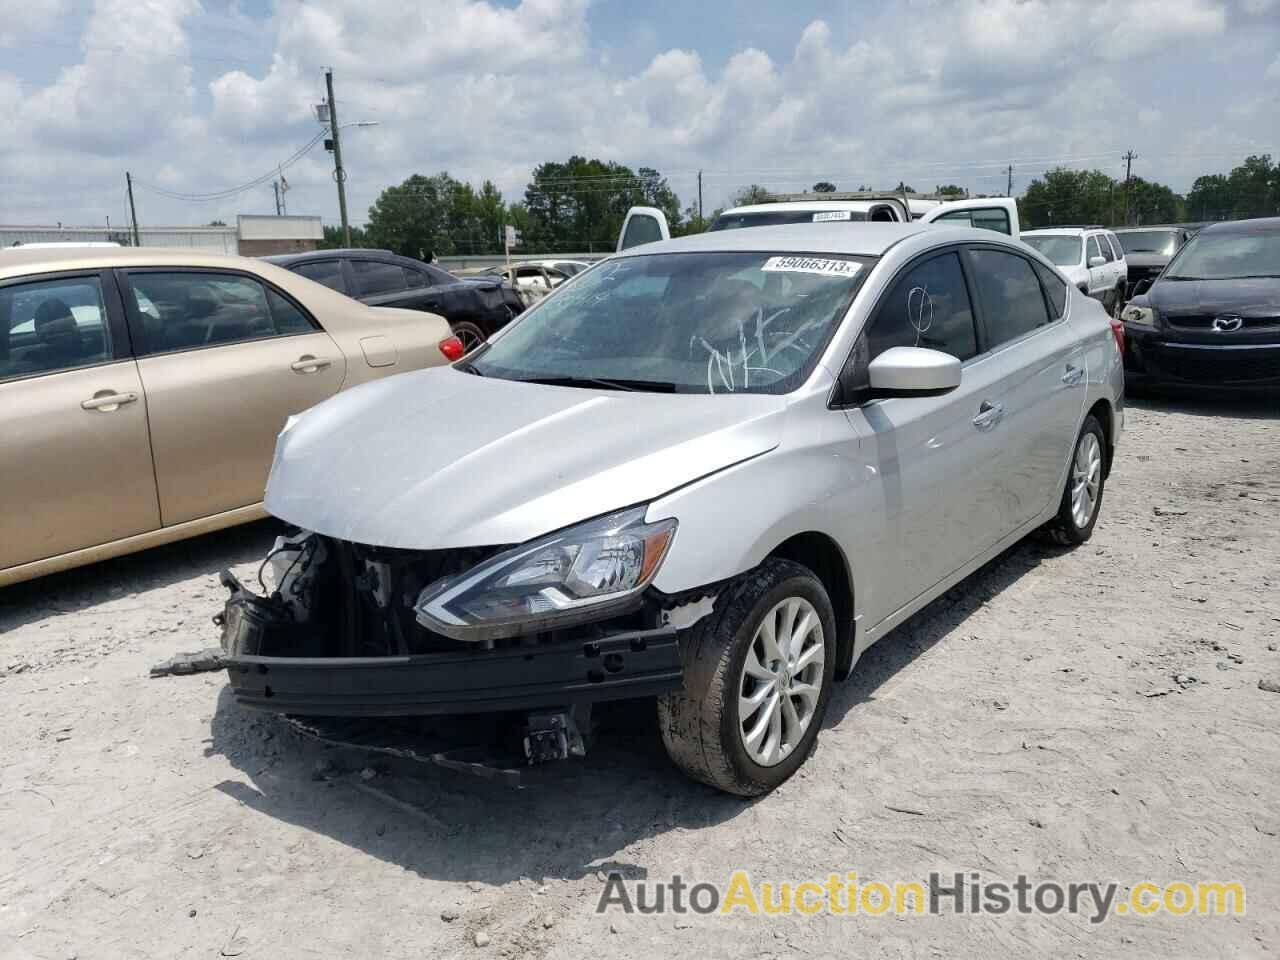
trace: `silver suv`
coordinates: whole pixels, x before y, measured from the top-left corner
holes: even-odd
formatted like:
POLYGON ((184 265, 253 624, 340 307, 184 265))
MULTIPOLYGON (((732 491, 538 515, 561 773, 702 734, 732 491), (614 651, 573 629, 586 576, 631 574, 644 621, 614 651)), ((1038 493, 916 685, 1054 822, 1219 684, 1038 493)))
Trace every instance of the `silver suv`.
POLYGON ((1021 239, 1050 259, 1081 292, 1102 302, 1109 315, 1117 319, 1126 300, 1128 269, 1124 248, 1114 232, 1100 227, 1084 228, 1057 228, 1026 231, 1021 234, 1021 239))
POLYGON ((1068 546, 1091 536, 1122 422, 1122 368, 1115 332, 1097 302, 1081 295, 1044 259, 1012 238, 973 228, 868 223, 837 230, 813 224, 718 232, 647 244, 577 275, 453 367, 406 375, 350 391, 294 419, 280 436, 266 498, 268 511, 299 528, 268 557, 276 573, 268 596, 252 595, 231 579, 223 638, 235 697, 244 705, 289 714, 388 716, 501 713, 525 762, 580 755, 589 741, 591 708, 601 701, 650 696, 671 758, 689 775, 731 793, 760 795, 789 778, 813 749, 834 682, 849 675, 868 646, 996 555, 1034 530, 1068 546))

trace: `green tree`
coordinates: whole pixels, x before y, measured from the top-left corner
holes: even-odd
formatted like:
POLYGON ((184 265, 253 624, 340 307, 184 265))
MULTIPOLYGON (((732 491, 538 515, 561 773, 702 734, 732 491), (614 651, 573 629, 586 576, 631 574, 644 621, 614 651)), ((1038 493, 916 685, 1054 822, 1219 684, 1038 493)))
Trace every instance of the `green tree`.
MULTIPOLYGON (((1185 204, 1183 198, 1166 185, 1144 180, 1139 177, 1132 177, 1129 186, 1129 220, 1134 224, 1175 223, 1186 219, 1185 204)), ((1118 189, 1123 190, 1122 182, 1118 189)))
POLYGON ((1034 179, 1023 196, 1018 198, 1019 218, 1024 228, 1118 222, 1113 209, 1122 217, 1122 192, 1112 178, 1102 171, 1055 168, 1045 173, 1043 177, 1034 179))
POLYGON ((757 184, 752 184, 741 189, 734 194, 731 201, 733 206, 745 206, 765 203, 770 201, 772 195, 766 188, 757 184))
POLYGON ((1234 202, 1232 208, 1232 217, 1237 219, 1273 216, 1280 212, 1280 169, 1272 164, 1270 155, 1264 154, 1260 156, 1250 155, 1243 163, 1232 170, 1227 179, 1234 202))
POLYGON ((434 176, 415 174, 399 185, 384 189, 369 210, 366 241, 372 246, 390 249, 403 255, 418 258, 459 253, 495 253, 502 249, 498 233, 506 212, 500 195, 493 183, 485 182, 478 193, 469 184, 458 181, 444 171, 434 176))
POLYGON ((964 188, 954 184, 936 186, 935 193, 941 196, 945 196, 962 198, 966 196, 967 192, 964 188))
POLYGON ((836 192, 836 186, 834 183, 827 181, 819 181, 812 186, 812 191, 816 193, 829 193, 836 192))
POLYGON ((613 250, 628 208, 639 205, 655 206, 662 210, 675 231, 680 225, 680 208, 678 198, 658 171, 644 167, 634 170, 617 162, 573 156, 564 162, 548 162, 537 166, 526 189, 524 207, 527 214, 527 226, 524 233, 527 248, 549 252, 613 250))
MULTIPOLYGON (((331 225, 322 226, 323 238, 318 244, 318 249, 339 249, 347 246, 340 226, 331 225)), ((356 226, 350 226, 351 238, 351 247, 358 248, 369 246, 364 229, 356 226)))
POLYGON ((1197 221, 1218 220, 1230 218, 1234 202, 1227 176, 1220 174, 1209 174, 1198 177, 1194 182, 1191 190, 1187 196, 1186 204, 1188 217, 1197 221))

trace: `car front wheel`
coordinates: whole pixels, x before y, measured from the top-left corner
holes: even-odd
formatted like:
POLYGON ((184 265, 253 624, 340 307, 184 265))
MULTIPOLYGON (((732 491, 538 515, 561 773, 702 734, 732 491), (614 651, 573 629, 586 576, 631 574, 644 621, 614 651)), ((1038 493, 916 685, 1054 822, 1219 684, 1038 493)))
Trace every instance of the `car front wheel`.
POLYGON ((684 690, 659 699, 658 714, 663 739, 670 757, 687 775, 730 793, 751 797, 767 793, 792 776, 813 749, 830 694, 835 660, 835 625, 832 604, 820 580, 808 568, 790 561, 772 558, 735 580, 717 597, 714 609, 683 636, 684 690))

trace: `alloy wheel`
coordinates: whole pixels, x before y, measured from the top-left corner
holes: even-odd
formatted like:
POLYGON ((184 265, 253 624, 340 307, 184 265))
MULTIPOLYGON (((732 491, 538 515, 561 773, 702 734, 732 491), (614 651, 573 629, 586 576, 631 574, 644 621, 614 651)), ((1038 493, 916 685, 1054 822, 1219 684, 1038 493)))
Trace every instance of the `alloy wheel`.
POLYGON ((815 607, 806 599, 792 596, 780 601, 762 619, 747 650, 740 682, 738 718, 741 741, 750 759, 760 766, 772 766, 781 762, 797 748, 812 722, 821 693, 825 659, 825 640, 821 619, 815 607))
POLYGON ((1102 455, 1101 446, 1094 432, 1084 432, 1079 440, 1072 468, 1072 518, 1077 528, 1084 529, 1089 525, 1096 507, 1102 477, 1102 455))

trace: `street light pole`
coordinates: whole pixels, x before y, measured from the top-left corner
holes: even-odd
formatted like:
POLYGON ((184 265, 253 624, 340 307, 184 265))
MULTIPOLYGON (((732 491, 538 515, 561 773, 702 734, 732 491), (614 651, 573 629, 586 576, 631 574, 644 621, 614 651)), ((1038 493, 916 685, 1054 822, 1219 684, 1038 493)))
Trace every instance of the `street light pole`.
POLYGON ((331 68, 325 71, 328 102, 328 108, 335 167, 334 175, 337 185, 344 246, 350 247, 351 239, 345 189, 346 175, 342 163, 339 126, 333 87, 333 74, 331 68))

